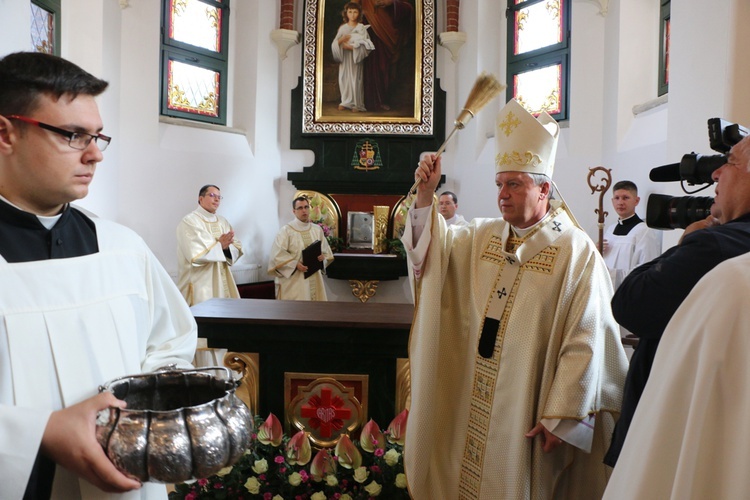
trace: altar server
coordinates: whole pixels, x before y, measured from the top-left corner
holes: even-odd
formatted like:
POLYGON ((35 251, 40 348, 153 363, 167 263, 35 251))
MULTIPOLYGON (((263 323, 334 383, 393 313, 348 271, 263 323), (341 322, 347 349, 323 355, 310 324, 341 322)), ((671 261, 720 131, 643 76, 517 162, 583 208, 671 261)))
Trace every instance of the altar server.
POLYGON ((112 138, 102 134, 103 126, 95 99, 108 84, 62 58, 40 53, 14 53, 0 59, 0 485, 2 498, 104 499, 106 492, 121 493, 108 498, 166 498, 166 486, 153 483, 143 485, 117 471, 94 436, 97 412, 110 406, 125 406, 110 393, 97 394, 99 385, 117 377, 153 370, 170 364, 189 368, 196 344, 196 326, 188 307, 171 279, 141 238, 125 227, 109 221, 88 217, 69 203, 86 196, 96 168, 112 138))

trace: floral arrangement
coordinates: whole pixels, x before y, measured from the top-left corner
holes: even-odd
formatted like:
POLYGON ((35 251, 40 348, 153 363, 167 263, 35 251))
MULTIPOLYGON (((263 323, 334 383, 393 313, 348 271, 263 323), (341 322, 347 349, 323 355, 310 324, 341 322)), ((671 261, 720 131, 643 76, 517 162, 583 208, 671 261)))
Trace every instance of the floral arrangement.
POLYGON ((226 499, 301 500, 361 500, 379 497, 390 499, 409 499, 403 463, 403 448, 408 412, 405 410, 393 420, 385 431, 381 431, 377 424, 371 419, 362 429, 359 440, 354 441, 346 434, 342 435, 334 449, 323 448, 314 455, 308 433, 300 431, 290 438, 284 434, 279 419, 271 413, 265 421, 256 416, 256 432, 252 436, 250 445, 238 462, 221 470, 214 476, 187 483, 178 484, 169 496, 170 500, 226 499))
POLYGON ((332 227, 335 227, 336 221, 333 215, 324 205, 319 193, 316 193, 310 200, 310 220, 321 227, 331 249, 334 253, 343 249, 344 243, 343 239, 333 235, 332 227))

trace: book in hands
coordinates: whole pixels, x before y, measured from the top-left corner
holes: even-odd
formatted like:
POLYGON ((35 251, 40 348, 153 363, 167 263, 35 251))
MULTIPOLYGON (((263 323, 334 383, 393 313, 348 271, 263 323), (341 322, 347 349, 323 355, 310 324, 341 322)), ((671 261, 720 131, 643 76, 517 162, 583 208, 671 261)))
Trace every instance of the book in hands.
POLYGON ((304 273, 305 280, 318 271, 323 269, 323 261, 318 259, 322 254, 321 240, 317 240, 302 250, 302 264, 308 268, 304 273))

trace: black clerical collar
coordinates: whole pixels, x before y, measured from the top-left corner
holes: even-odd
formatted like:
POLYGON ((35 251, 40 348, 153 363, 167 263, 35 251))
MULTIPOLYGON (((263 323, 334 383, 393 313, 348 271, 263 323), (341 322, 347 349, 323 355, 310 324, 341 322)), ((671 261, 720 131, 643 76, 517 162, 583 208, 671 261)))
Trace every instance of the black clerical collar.
POLYGON ((36 215, 22 210, 0 199, 0 254, 9 262, 25 262, 61 258, 76 257, 98 252, 95 223, 80 212, 66 204, 57 223, 50 229, 45 228, 36 215))
POLYGON ((626 235, 637 225, 644 221, 636 214, 633 215, 625 219, 619 219, 614 230, 614 235, 622 236, 626 235))

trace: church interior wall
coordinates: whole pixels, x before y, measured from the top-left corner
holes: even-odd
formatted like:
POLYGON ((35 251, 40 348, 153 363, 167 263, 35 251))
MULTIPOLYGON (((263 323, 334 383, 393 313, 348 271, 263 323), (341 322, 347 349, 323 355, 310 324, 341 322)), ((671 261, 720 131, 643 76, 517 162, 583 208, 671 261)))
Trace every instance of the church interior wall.
MULTIPOLYGON (((159 2, 155 0, 64 0, 62 55, 110 82, 111 88, 99 99, 106 132, 115 138, 99 168, 89 196, 78 204, 102 216, 122 223, 140 233, 169 272, 176 276, 176 227, 181 217, 196 206, 198 188, 206 182, 219 185, 225 198, 219 212, 231 221, 248 254, 241 263, 262 265, 264 271, 277 229, 293 217, 290 202, 295 189, 285 176, 313 163, 312 152, 289 150, 291 95, 301 73, 302 46, 296 44, 282 61, 269 33, 278 26, 279 2, 251 2, 236 0, 232 3, 230 51, 230 127, 225 130, 184 126, 159 120, 159 2)), ((750 70, 742 54, 750 36, 745 28, 750 18, 750 9, 745 1, 707 2, 700 0, 673 1, 671 71, 669 100, 637 115, 632 108, 655 100, 658 32, 658 0, 572 0, 571 119, 563 122, 554 178, 581 225, 596 240, 598 194, 593 196, 586 180, 589 168, 600 165, 612 169, 613 180, 631 179, 641 187, 639 213, 644 218, 648 194, 656 192, 682 196, 677 183, 650 184, 647 173, 655 166, 676 162, 686 152, 710 153, 705 119, 715 116, 750 125, 750 97, 744 89, 750 70)), ((479 72, 487 69, 505 81, 505 3, 494 0, 461 1, 459 29, 468 35, 455 62, 446 49, 436 44, 437 75, 447 95, 447 127, 452 123, 479 72)), ((460 211, 467 219, 498 215, 494 182, 494 122, 505 96, 489 104, 456 138, 444 155, 445 188, 457 191, 460 211)), ((0 54, 28 48, 28 0, 0 0, 0 54)), ((408 284, 403 280, 382 284, 374 301, 409 301, 408 284)), ((347 283, 328 280, 331 299, 353 300, 347 283)), ((303 0, 296 1, 296 30, 302 32, 303 0)), ((439 0, 437 30, 445 30, 443 1, 439 0)), ((665 248, 676 243, 680 230, 665 234, 665 248)), ((608 192, 603 207, 610 212, 607 224, 615 222, 608 192)))

